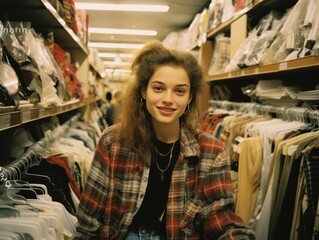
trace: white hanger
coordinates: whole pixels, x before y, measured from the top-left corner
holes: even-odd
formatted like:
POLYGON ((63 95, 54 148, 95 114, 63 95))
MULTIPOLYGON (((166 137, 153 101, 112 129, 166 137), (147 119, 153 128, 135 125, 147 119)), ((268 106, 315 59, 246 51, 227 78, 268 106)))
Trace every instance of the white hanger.
POLYGON ((21 236, 17 233, 10 232, 6 231, 0 231, 0 240, 8 239, 13 240, 23 240, 21 236))
POLYGON ((22 219, 15 218, 11 219, 7 218, 0 218, 0 230, 4 230, 12 232, 22 233, 26 233, 30 235, 33 239, 42 240, 44 239, 41 228, 40 224, 32 220, 34 219, 29 219, 29 221, 21 221, 22 219))

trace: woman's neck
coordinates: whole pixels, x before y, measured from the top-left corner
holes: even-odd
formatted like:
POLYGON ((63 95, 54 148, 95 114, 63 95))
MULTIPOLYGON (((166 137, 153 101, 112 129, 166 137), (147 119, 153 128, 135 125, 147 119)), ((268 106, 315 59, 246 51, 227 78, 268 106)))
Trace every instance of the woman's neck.
POLYGON ((176 124, 172 125, 168 124, 155 124, 153 125, 156 138, 161 141, 167 143, 172 143, 177 141, 180 137, 180 124, 176 124))

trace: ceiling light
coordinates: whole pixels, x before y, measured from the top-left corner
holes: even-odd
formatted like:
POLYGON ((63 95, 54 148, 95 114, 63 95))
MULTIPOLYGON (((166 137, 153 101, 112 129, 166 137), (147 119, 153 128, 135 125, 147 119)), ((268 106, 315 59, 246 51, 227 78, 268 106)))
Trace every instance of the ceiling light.
POLYGON ((121 43, 114 43, 96 42, 89 42, 88 45, 89 47, 100 48, 104 48, 127 49, 139 49, 143 47, 145 45, 143 44, 139 44, 121 43))
POLYGON ((114 58, 118 55, 115 53, 98 53, 98 57, 103 58, 114 58))
POLYGON ((128 62, 122 62, 108 61, 103 61, 104 64, 109 65, 124 66, 128 66, 131 64, 128 62))
POLYGON ((82 3, 76 2, 75 5, 76 9, 96 10, 113 11, 128 11, 149 12, 166 12, 170 9, 168 5, 153 5, 133 4, 114 4, 94 3, 82 3))
POLYGON ((118 57, 123 58, 133 58, 133 55, 131 54, 126 54, 122 53, 122 54, 115 53, 99 52, 98 55, 101 58, 114 58, 118 56, 118 57))
POLYGON ((157 31, 151 30, 146 30, 128 29, 124 29, 106 28, 99 28, 91 27, 88 29, 89 33, 110 34, 114 34, 131 35, 142 35, 151 36, 155 36, 157 35, 157 31))
POLYGON ((105 72, 108 73, 115 73, 113 72, 120 73, 131 73, 131 70, 127 69, 111 69, 107 68, 106 70, 105 68, 105 72))

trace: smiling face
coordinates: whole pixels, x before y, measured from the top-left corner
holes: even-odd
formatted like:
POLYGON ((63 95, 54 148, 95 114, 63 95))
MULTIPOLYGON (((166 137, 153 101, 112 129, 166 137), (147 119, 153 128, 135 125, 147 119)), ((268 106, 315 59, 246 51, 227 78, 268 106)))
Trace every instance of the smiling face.
POLYGON ((179 119, 184 113, 187 107, 191 100, 190 87, 190 81, 188 76, 186 72, 182 67, 170 66, 160 66, 149 80, 147 88, 143 90, 142 94, 144 99, 146 100, 146 107, 152 118, 153 127, 158 130, 158 128, 163 126, 172 128, 179 129, 179 119))

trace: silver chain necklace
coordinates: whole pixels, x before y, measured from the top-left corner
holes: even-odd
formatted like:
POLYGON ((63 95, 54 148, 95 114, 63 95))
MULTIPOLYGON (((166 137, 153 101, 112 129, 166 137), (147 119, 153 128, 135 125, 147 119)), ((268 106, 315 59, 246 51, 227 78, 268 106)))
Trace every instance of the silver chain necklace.
POLYGON ((167 154, 163 154, 158 151, 156 147, 155 148, 156 151, 159 155, 164 157, 169 155, 169 160, 168 164, 165 169, 161 169, 157 161, 158 160, 157 156, 155 162, 158 169, 161 173, 161 181, 164 182, 164 172, 167 171, 171 163, 173 152, 174 147, 175 145, 175 141, 171 148, 169 152, 167 154))

